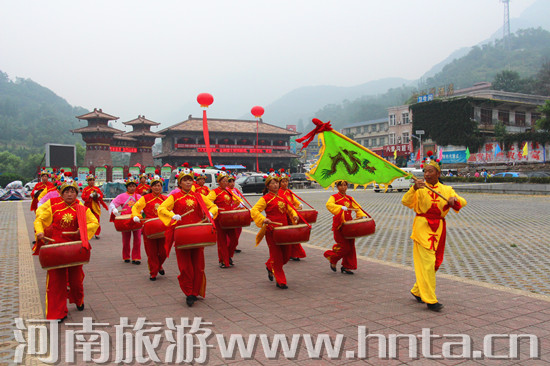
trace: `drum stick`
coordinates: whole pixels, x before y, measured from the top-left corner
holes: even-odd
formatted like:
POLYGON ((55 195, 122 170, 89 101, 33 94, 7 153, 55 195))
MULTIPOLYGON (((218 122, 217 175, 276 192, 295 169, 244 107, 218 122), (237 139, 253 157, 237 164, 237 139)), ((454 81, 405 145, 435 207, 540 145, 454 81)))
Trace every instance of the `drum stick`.
MULTIPOLYGON (((437 195, 443 199, 448 202, 448 199, 446 198, 438 192, 426 185, 425 184, 425 188, 433 192, 437 195)), ((414 182, 418 181, 419 179, 411 175, 411 180, 412 178, 414 182)))
POLYGON ((51 238, 47 237, 44 236, 43 239, 44 240, 52 242, 55 242, 55 240, 51 238))
POLYGON ((283 226, 283 224, 278 222, 271 222, 271 224, 283 226))
POLYGON ((62 232, 63 235, 74 235, 79 234, 79 231, 76 231, 72 232, 62 232))

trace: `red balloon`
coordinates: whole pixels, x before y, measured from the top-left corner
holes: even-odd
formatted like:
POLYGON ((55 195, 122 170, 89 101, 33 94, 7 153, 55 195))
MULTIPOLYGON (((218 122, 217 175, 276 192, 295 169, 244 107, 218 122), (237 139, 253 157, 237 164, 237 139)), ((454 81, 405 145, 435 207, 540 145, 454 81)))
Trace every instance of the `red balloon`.
POLYGON ((251 110, 252 115, 256 117, 256 118, 260 118, 264 113, 264 108, 260 106, 254 106, 251 110))
POLYGON ((211 105, 213 103, 214 99, 212 95, 208 93, 202 93, 197 96, 197 101, 200 105, 202 107, 207 107, 211 105))

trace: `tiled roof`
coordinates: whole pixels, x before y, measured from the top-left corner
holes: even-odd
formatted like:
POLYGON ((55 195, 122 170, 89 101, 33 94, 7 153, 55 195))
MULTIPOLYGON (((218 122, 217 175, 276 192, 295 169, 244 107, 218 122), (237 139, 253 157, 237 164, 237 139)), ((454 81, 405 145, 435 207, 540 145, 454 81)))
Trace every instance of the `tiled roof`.
MULTIPOLYGON (((208 129, 210 133, 215 132, 221 132, 256 133, 257 121, 253 120, 213 119, 208 118, 208 129)), ((196 118, 191 118, 187 120, 162 130, 158 133, 177 132, 203 131, 202 119, 196 118)), ((258 132, 262 134, 280 134, 292 136, 295 135, 299 135, 299 133, 266 123, 260 122, 258 126, 258 132)))
POLYGON ((128 136, 126 135, 128 134, 117 134, 113 136, 113 139, 117 140, 130 141, 134 142, 137 141, 135 138, 128 136))
POLYGON ((115 134, 119 134, 125 132, 108 126, 102 125, 97 125, 95 126, 88 126, 73 130, 70 131, 73 133, 78 133, 99 132, 110 132, 115 134))
POLYGON ((116 117, 103 112, 102 113, 102 109, 96 109, 95 107, 93 111, 86 114, 80 116, 76 116, 77 119, 85 120, 97 118, 111 120, 116 120, 120 117, 116 117))
POLYGON ((124 125, 144 125, 157 126, 161 124, 157 122, 156 122, 146 119, 144 115, 138 115, 138 118, 135 119, 127 122, 123 122, 124 125))
MULTIPOLYGON (((158 155, 154 156, 154 158, 179 157, 207 157, 207 152, 189 151, 174 151, 169 153, 162 153, 158 155)), ((284 152, 276 151, 278 152, 273 151, 272 153, 266 154, 259 154, 263 157, 276 158, 295 158, 299 157, 299 156, 290 152, 284 152)), ((245 157, 256 156, 256 154, 250 153, 219 153, 211 152, 212 157, 220 157, 224 158, 229 157, 245 157)))
POLYGON ((153 137, 157 138, 164 137, 164 135, 157 133, 149 131, 133 131, 123 134, 126 136, 135 137, 144 136, 153 137))

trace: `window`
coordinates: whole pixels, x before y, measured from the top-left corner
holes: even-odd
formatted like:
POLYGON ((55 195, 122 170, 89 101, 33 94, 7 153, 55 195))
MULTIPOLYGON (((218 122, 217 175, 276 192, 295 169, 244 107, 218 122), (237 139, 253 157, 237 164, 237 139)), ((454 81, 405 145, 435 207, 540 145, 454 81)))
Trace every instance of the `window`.
POLYGON ((371 139, 370 144, 371 147, 377 146, 376 142, 376 138, 372 138, 374 139, 371 139))
POLYGON ((391 145, 395 144, 395 134, 389 134, 389 144, 391 145))
POLYGON ((409 124, 409 114, 408 112, 406 113, 402 113, 402 123, 405 124, 409 124))
POLYGON ((364 140, 363 141, 363 146, 368 147, 369 147, 369 141, 370 140, 366 139, 364 140))
POLYGON ((396 124, 396 116, 394 114, 390 114, 392 115, 389 115, 389 125, 391 126, 395 126, 396 124))
POLYGON ((492 110, 490 109, 483 109, 482 107, 480 115, 482 125, 483 124, 492 124, 492 110))
POLYGON ((509 111, 505 110, 498 110, 498 120, 504 124, 508 125, 510 121, 509 116, 510 115, 509 111))
POLYGON ((536 121, 540 119, 541 119, 541 114, 539 113, 531 113, 531 125, 534 126, 536 121))
POLYGON ((363 126, 363 133, 367 133, 368 131, 368 126, 363 126))
POLYGON ((515 124, 518 126, 525 126, 526 120, 526 116, 525 112, 520 111, 516 111, 515 114, 515 124))
POLYGON ((385 137, 380 137, 379 139, 379 143, 381 146, 385 145, 385 137))
POLYGON ((404 132, 402 135, 402 143, 409 143, 409 134, 408 132, 404 132))

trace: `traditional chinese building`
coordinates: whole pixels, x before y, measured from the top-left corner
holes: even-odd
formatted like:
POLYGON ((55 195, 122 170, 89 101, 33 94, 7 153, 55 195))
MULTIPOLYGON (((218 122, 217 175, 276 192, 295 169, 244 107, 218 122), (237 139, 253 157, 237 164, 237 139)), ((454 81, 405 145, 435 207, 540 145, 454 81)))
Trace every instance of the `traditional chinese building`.
POLYGON ((154 122, 145 118, 145 116, 139 115, 137 119, 122 123, 125 125, 132 126, 133 130, 125 133, 119 138, 130 138, 134 140, 133 144, 136 150, 132 155, 131 153, 129 165, 133 166, 138 163, 144 166, 153 166, 152 146, 154 145, 156 138, 160 138, 164 135, 150 131, 150 127, 160 125, 160 123, 154 122))
MULTIPOLYGON (((208 126, 212 160, 214 165, 243 165, 249 170, 257 170, 256 159, 258 159, 260 171, 267 171, 271 168, 288 168, 291 159, 299 156, 290 152, 290 137, 298 134, 297 132, 262 122, 264 121, 208 118, 208 126)), ((191 166, 209 165, 204 139, 202 118, 196 118, 190 117, 186 120, 158 132, 164 135, 162 142, 162 153, 154 157, 161 159, 163 164, 167 163, 173 166, 178 166, 187 161, 191 166)))

